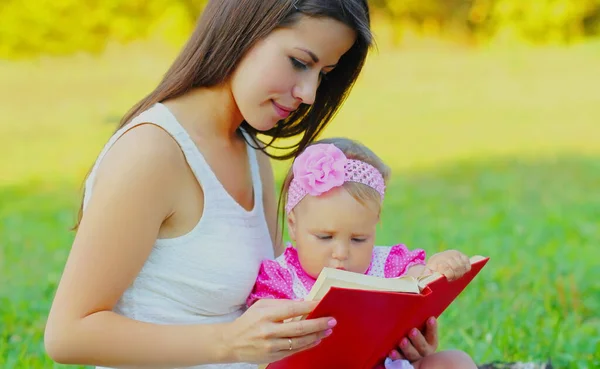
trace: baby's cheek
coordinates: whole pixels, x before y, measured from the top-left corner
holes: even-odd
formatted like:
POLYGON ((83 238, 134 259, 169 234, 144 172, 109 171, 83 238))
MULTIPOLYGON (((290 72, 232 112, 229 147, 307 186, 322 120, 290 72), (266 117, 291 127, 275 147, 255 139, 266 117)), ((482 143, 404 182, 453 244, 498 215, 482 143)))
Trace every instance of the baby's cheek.
POLYGON ((361 249, 356 261, 358 265, 357 268, 360 269, 360 273, 365 273, 368 269, 371 263, 373 255, 373 246, 371 245, 371 247, 367 246, 361 249))
POLYGON ((307 247, 297 247, 298 255, 300 263, 305 272, 315 279, 317 278, 323 268, 327 266, 326 260, 323 258, 322 253, 318 252, 315 248, 307 247))
POLYGON ((310 261, 303 263, 302 264, 303 269, 307 272, 306 273, 314 279, 317 279, 320 273, 326 265, 323 264, 323 263, 316 260, 310 260, 310 261))

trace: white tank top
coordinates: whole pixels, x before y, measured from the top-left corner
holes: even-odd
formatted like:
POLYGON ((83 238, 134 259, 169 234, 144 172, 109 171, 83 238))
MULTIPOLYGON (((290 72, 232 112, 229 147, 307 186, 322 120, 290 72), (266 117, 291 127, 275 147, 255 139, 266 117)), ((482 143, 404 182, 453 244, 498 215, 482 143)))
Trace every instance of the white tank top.
MULTIPOLYGON (((204 209, 201 219, 190 232, 179 237, 167 239, 157 239, 149 256, 139 274, 120 299, 113 310, 117 313, 139 321, 163 324, 189 324, 229 322, 240 316, 244 309, 246 298, 252 290, 262 259, 274 258, 272 242, 264 214, 262 186, 255 149, 247 145, 254 192, 254 208, 248 211, 236 202, 223 187, 188 134, 165 105, 158 103, 136 117, 112 136, 100 154, 86 182, 84 200, 84 210, 92 193, 97 167, 106 153, 121 135, 133 127, 145 123, 152 123, 163 128, 174 138, 181 148, 188 163, 204 192, 204 209)), ((194 369, 256 369, 258 365, 248 364, 195 365, 194 369)))

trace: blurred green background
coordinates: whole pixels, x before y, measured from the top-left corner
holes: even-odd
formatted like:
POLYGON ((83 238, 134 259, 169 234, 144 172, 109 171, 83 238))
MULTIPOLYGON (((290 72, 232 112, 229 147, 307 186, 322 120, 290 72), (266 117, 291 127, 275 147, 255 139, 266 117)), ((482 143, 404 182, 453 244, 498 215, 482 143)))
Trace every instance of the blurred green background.
MULTIPOLYGON (((600 368, 600 275, 598 264, 600 234, 600 0, 372 0, 374 28, 378 43, 353 93, 325 135, 344 135, 359 139, 376 150, 394 169, 378 241, 381 245, 401 242, 433 252, 448 248, 491 256, 490 264, 441 319, 441 348, 457 348, 467 351, 480 363, 494 361, 553 361, 557 368, 600 368)), ((0 310, 0 368, 59 368, 43 352, 43 332, 46 316, 71 244, 83 177, 125 111, 155 86, 181 47, 204 3, 194 0, 62 0, 3 0, 0 4, 0 310)), ((278 180, 289 163, 275 163, 278 180)))

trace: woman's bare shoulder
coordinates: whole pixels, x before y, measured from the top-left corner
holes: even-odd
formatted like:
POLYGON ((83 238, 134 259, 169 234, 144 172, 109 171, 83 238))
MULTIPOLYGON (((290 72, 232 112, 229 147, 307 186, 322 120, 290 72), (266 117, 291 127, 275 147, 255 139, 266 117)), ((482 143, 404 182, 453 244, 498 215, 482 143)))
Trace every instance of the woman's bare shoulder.
POLYGON ((168 182, 169 178, 177 177, 181 169, 185 168, 185 158, 178 144, 170 134, 160 127, 154 124, 149 123, 139 125, 129 130, 120 137, 108 151, 98 167, 97 177, 99 181, 107 181, 111 179, 118 181, 123 180, 123 175, 129 181, 137 182, 143 178, 151 177, 164 182, 168 182))

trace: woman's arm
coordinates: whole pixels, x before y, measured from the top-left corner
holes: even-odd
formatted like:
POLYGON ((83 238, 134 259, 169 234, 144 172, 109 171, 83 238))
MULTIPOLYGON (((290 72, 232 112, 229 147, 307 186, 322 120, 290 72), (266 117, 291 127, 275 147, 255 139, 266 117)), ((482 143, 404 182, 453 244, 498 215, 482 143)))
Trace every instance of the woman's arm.
POLYGON ((265 215, 272 238, 275 257, 280 255, 284 252, 283 237, 282 233, 278 228, 278 211, 277 207, 278 201, 272 165, 269 157, 264 153, 260 151, 257 151, 257 155, 260 168, 261 177, 261 181, 263 185, 263 198, 265 215))
POLYGON ((336 323, 327 317, 283 324, 285 320, 310 313, 317 303, 280 300, 260 300, 233 322, 218 324, 176 325, 161 325, 135 321, 112 312, 113 307, 138 274, 149 254, 165 219, 173 214, 175 199, 184 170, 189 170, 180 149, 167 133, 152 124, 136 128, 122 137, 111 149, 100 166, 92 197, 89 202, 77 233, 50 312, 45 333, 45 347, 51 358, 59 363, 139 368, 180 367, 214 363, 249 362, 272 362, 316 345, 336 323), (290 338, 294 350, 289 350, 290 338))
POLYGON ((119 139, 105 157, 99 169, 93 195, 87 207, 74 242, 51 309, 45 333, 45 344, 49 355, 57 362, 110 366, 185 366, 204 363, 216 363, 228 360, 225 344, 220 338, 223 326, 217 325, 171 326, 138 322, 116 314, 111 311, 126 288, 131 284, 146 260, 158 235, 161 223, 173 213, 174 196, 185 162, 177 144, 160 128, 149 124, 134 129, 119 139))

